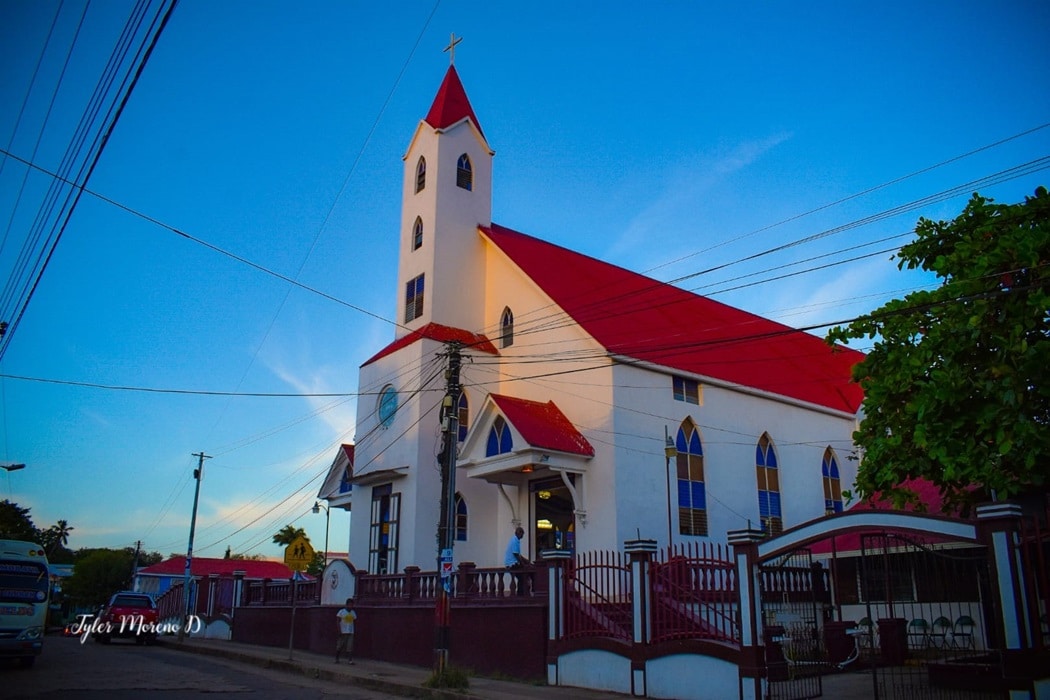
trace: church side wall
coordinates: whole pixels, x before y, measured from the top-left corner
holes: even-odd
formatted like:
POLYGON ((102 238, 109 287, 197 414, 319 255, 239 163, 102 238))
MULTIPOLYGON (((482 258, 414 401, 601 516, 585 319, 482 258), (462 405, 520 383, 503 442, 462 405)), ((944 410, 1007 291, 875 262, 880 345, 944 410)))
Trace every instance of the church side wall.
POLYGON ((684 420, 690 417, 700 430, 703 448, 709 539, 724 542, 727 530, 760 526, 755 459, 756 446, 763 432, 770 434, 778 460, 783 521, 785 528, 825 515, 821 463, 825 448, 830 445, 837 453, 842 489, 848 489, 856 477, 855 461, 850 460, 854 419, 709 384, 702 383, 702 406, 674 400, 671 375, 640 367, 620 365, 615 372, 617 389, 615 430, 619 442, 617 480, 617 509, 620 513, 620 538, 627 539, 639 536, 667 544, 669 528, 675 542, 701 539, 678 535, 676 461, 672 458, 669 470, 663 450, 665 425, 672 440, 684 420), (668 502, 671 507, 671 523, 668 527, 668 502))

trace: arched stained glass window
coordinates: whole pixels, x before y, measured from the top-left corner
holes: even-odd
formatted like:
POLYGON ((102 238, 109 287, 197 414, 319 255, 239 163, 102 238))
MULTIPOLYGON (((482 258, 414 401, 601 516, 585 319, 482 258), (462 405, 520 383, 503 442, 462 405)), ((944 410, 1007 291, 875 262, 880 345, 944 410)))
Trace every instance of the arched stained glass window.
POLYGON ((413 228, 413 250, 418 249, 422 246, 423 240, 423 223, 421 217, 416 218, 413 228))
POLYGON ((467 541, 467 536, 468 516, 467 509, 467 505, 461 493, 457 492, 455 496, 454 510, 455 514, 455 541, 467 541))
POLYGON ((501 316, 500 329, 501 348, 511 347, 514 341, 514 317, 512 311, 506 306, 501 316))
POLYGON ((761 437, 756 447, 756 467, 760 518, 763 531, 772 536, 776 536, 782 532, 783 526, 778 464, 772 441, 766 432, 761 437))
POLYGON ((469 156, 465 153, 459 157, 457 164, 457 178, 456 182, 457 186, 468 191, 472 189, 472 183, 473 179, 472 166, 469 156))
POLYGON ((426 163, 425 158, 421 156, 418 161, 417 165, 416 174, 415 192, 417 193, 425 188, 426 174, 426 163))
POLYGON ((679 532, 683 535, 708 535, 708 526, 706 508, 706 495, 704 477, 704 465, 702 445, 699 431, 691 420, 686 419, 678 430, 676 442, 677 453, 677 473, 679 532))
POLYGON ((494 456, 511 452, 513 448, 512 439, 510 430, 502 416, 497 416, 494 421, 489 434, 486 449, 486 457, 494 456))
POLYGON ((469 405, 466 392, 461 392, 459 397, 458 406, 458 441, 461 442, 465 439, 469 426, 469 405))
POLYGON ((840 474, 836 456, 830 445, 825 451, 822 461, 822 475, 826 515, 844 511, 841 491, 840 474))

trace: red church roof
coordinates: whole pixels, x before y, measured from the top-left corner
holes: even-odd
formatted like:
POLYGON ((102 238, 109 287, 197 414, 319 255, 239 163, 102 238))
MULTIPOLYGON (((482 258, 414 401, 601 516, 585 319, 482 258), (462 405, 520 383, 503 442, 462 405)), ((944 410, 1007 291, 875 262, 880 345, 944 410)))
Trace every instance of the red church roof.
MULTIPOLYGON (((235 571, 244 571, 246 579, 287 579, 293 574, 292 570, 283 563, 272 561, 225 559, 193 557, 191 564, 191 575, 196 576, 206 576, 210 574, 218 574, 222 576, 232 576, 235 571)), ((182 576, 185 572, 185 556, 174 556, 162 562, 139 570, 137 575, 172 576, 182 576)))
POLYGON ((850 368, 864 357, 862 353, 842 346, 830 347, 820 338, 693 293, 495 224, 479 230, 597 341, 611 353, 768 392, 849 413, 857 412, 863 397, 860 386, 850 381, 850 368))
POLYGON ((587 456, 594 456, 594 449, 584 437, 552 401, 544 403, 500 395, 492 394, 491 398, 506 418, 530 445, 537 448, 587 456))
POLYGON ((486 336, 468 331, 435 323, 429 323, 403 337, 397 339, 364 362, 362 368, 400 349, 408 346, 423 338, 434 340, 442 343, 459 342, 468 348, 496 355, 500 354, 486 336))
POLYGON ((469 117, 479 131, 483 134, 480 123, 473 110, 454 66, 450 66, 447 72, 431 107, 425 119, 428 124, 437 129, 444 129, 459 121, 465 117, 469 117))

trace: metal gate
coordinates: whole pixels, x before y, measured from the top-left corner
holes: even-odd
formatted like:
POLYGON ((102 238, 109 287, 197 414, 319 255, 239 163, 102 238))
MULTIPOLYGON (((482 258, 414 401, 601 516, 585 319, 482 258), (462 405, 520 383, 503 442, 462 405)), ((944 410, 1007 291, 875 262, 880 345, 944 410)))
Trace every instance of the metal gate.
POLYGON ((815 564, 809 549, 799 549, 760 566, 760 576, 763 632, 766 655, 767 683, 766 700, 803 700, 820 697, 823 692, 822 675, 829 666, 821 631, 826 610, 831 609, 827 573, 820 564, 815 564))
POLYGON ((872 697, 878 700, 981 700, 1002 696, 994 690, 994 681, 1001 676, 996 646, 986 549, 971 542, 927 542, 910 535, 885 532, 861 536, 861 557, 854 562, 855 572, 848 569, 835 575, 840 583, 855 574, 865 615, 858 623, 861 643, 870 662, 872 697))

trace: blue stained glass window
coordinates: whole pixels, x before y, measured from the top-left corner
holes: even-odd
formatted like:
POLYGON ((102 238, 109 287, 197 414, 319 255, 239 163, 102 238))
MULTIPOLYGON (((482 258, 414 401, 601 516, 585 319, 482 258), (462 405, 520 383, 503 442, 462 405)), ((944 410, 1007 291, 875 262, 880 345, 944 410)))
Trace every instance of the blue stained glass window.
POLYGON ((760 520, 762 524, 762 528, 767 534, 774 535, 779 534, 782 530, 782 515, 780 503, 779 471, 777 467, 776 455, 771 438, 764 432, 756 446, 756 470, 760 520))
POLYGON ((830 446, 825 451, 821 466, 826 514, 838 513, 843 511, 843 504, 841 492, 840 472, 834 452, 830 446))
POLYGON ((699 433, 692 421, 687 419, 679 429, 676 437, 677 459, 677 481, 679 520, 679 533, 685 535, 707 535, 706 493, 704 479, 704 462, 701 438, 699 433))
POLYGON ((486 448, 486 457, 494 456, 511 452, 513 448, 512 439, 509 428, 502 416, 497 416, 493 423, 489 433, 486 448))
POLYGON ((398 408, 398 402, 397 393, 393 386, 389 385, 382 390, 380 396, 378 410, 380 424, 385 428, 389 427, 393 421, 396 412, 398 408))

